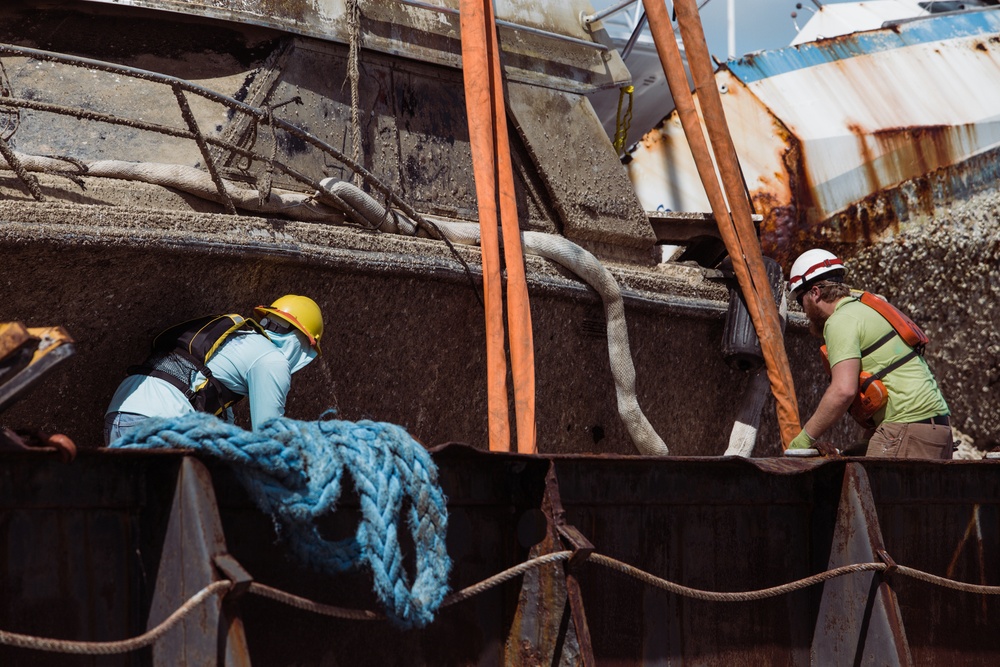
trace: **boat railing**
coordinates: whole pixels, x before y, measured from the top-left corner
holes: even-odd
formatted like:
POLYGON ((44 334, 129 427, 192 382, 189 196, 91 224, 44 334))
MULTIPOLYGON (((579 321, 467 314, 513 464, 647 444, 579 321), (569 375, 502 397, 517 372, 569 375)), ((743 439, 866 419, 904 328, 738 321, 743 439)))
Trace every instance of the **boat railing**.
MULTIPOLYGON (((410 208, 368 171, 333 146, 307 131, 276 116, 273 111, 280 105, 302 101, 297 98, 273 106, 257 107, 183 79, 147 70, 81 57, 8 44, 0 44, 0 57, 21 57, 83 69, 100 71, 166 86, 172 91, 187 128, 179 128, 112 113, 105 113, 77 106, 42 101, 13 95, 0 97, 0 108, 33 110, 115 125, 192 141, 196 143, 226 211, 236 215, 236 208, 223 182, 218 158, 212 153, 213 147, 223 152, 265 165, 270 170, 277 170, 310 189, 319 189, 319 181, 300 172, 276 157, 205 133, 198 124, 188 100, 188 95, 195 95, 245 116, 255 127, 266 126, 281 130, 330 156, 357 174, 405 211, 410 208)), ((0 136, 0 153, 37 201, 43 201, 43 195, 35 179, 23 168, 18 157, 4 137, 0 136)))

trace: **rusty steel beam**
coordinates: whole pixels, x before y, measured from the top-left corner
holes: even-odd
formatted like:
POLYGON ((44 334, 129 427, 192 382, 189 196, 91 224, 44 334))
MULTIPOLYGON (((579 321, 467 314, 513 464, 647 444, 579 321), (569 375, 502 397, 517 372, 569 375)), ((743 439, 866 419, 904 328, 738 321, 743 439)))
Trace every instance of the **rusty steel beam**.
POLYGON ((582 591, 575 572, 594 550, 594 545, 575 527, 567 523, 565 510, 560 499, 559 486, 555 463, 552 462, 546 477, 546 493, 545 502, 552 524, 560 536, 574 552, 565 566, 565 581, 567 598, 566 602, 571 613, 578 645, 580 662, 585 667, 594 667, 596 664, 589 626, 585 612, 582 591))
MULTIPOLYGON (((231 575, 240 588, 249 587, 248 574, 228 554, 210 475, 205 466, 193 457, 184 457, 180 466, 159 562, 147 624, 148 629, 154 628, 205 586, 231 575)), ((237 609, 217 599, 199 607, 181 622, 182 627, 174 629, 153 646, 153 665, 167 667, 179 665, 216 665, 228 667, 248 667, 251 663, 242 621, 237 609)))
MULTIPOLYGON (((913 665, 896 597, 891 587, 888 572, 861 572, 825 582, 810 653, 813 664, 841 664, 847 659, 856 664, 913 665)), ((868 478, 863 466, 858 463, 847 463, 845 471, 832 547, 827 569, 856 563, 886 561, 893 569, 896 565, 886 551, 868 478)))

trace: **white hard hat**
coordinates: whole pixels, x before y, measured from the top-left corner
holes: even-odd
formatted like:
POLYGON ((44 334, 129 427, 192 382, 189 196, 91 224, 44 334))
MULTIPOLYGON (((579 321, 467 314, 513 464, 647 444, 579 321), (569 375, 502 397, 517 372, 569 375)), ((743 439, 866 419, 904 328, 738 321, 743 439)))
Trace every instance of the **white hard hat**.
POLYGON ((797 296, 798 292, 822 278, 828 280, 832 279, 839 281, 844 276, 844 267, 842 261, 830 252, 822 249, 812 249, 803 253, 796 259, 791 268, 790 273, 789 289, 793 296, 797 296))

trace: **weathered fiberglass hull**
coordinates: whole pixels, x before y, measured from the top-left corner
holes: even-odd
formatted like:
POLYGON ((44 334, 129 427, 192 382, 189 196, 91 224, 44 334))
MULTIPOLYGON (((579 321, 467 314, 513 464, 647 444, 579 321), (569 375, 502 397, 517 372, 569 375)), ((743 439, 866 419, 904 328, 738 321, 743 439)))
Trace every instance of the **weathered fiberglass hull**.
MULTIPOLYGON (((226 467, 179 453, 87 452, 68 466, 43 453, 3 456, 0 478, 0 629, 25 635, 88 642, 108 642, 141 636, 215 580, 237 582, 229 596, 211 595, 147 648, 115 655, 68 655, 0 645, 3 665, 474 665, 843 664, 992 665, 1000 656, 1000 637, 991 630, 999 598, 955 589, 952 581, 987 587, 1000 585, 1000 469, 997 462, 908 462, 849 459, 819 464, 804 461, 499 455, 451 445, 433 452, 449 507, 448 551, 454 563, 449 586, 455 592, 544 554, 575 550, 546 565, 534 567, 443 608, 427 628, 400 632, 384 620, 339 619, 262 596, 250 581, 330 607, 381 612, 365 570, 331 578, 299 567, 275 536, 271 519, 257 509, 226 467), (712 601, 661 588, 651 576, 702 591, 758 591, 856 563, 867 566, 812 585, 752 599, 712 601), (913 569, 948 579, 934 584, 914 578, 913 569), (615 561, 637 568, 637 573, 611 568, 615 561)), ((331 537, 350 533, 359 509, 348 499, 322 528, 331 537)))
MULTIPOLYGON (((833 246, 848 256, 880 240, 889 239, 923 217, 936 214, 935 208, 983 191, 993 191, 1000 171, 1000 68, 1000 9, 988 8, 890 22, 883 27, 750 54, 722 63, 716 73, 716 81, 749 191, 757 212, 762 215, 761 238, 765 253, 787 263, 803 250, 816 245, 833 246)), ((699 180, 675 110, 642 138, 625 157, 630 177, 646 210, 706 211, 707 200, 699 180)))

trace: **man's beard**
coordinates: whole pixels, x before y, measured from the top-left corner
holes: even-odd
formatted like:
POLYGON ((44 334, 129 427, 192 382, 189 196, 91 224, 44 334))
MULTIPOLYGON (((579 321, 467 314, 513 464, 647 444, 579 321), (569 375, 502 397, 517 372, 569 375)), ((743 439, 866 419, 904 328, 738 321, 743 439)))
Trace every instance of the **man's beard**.
POLYGON ((826 320, 829 319, 819 314, 808 316, 810 324, 809 331, 812 336, 822 339, 824 337, 823 333, 826 320))

